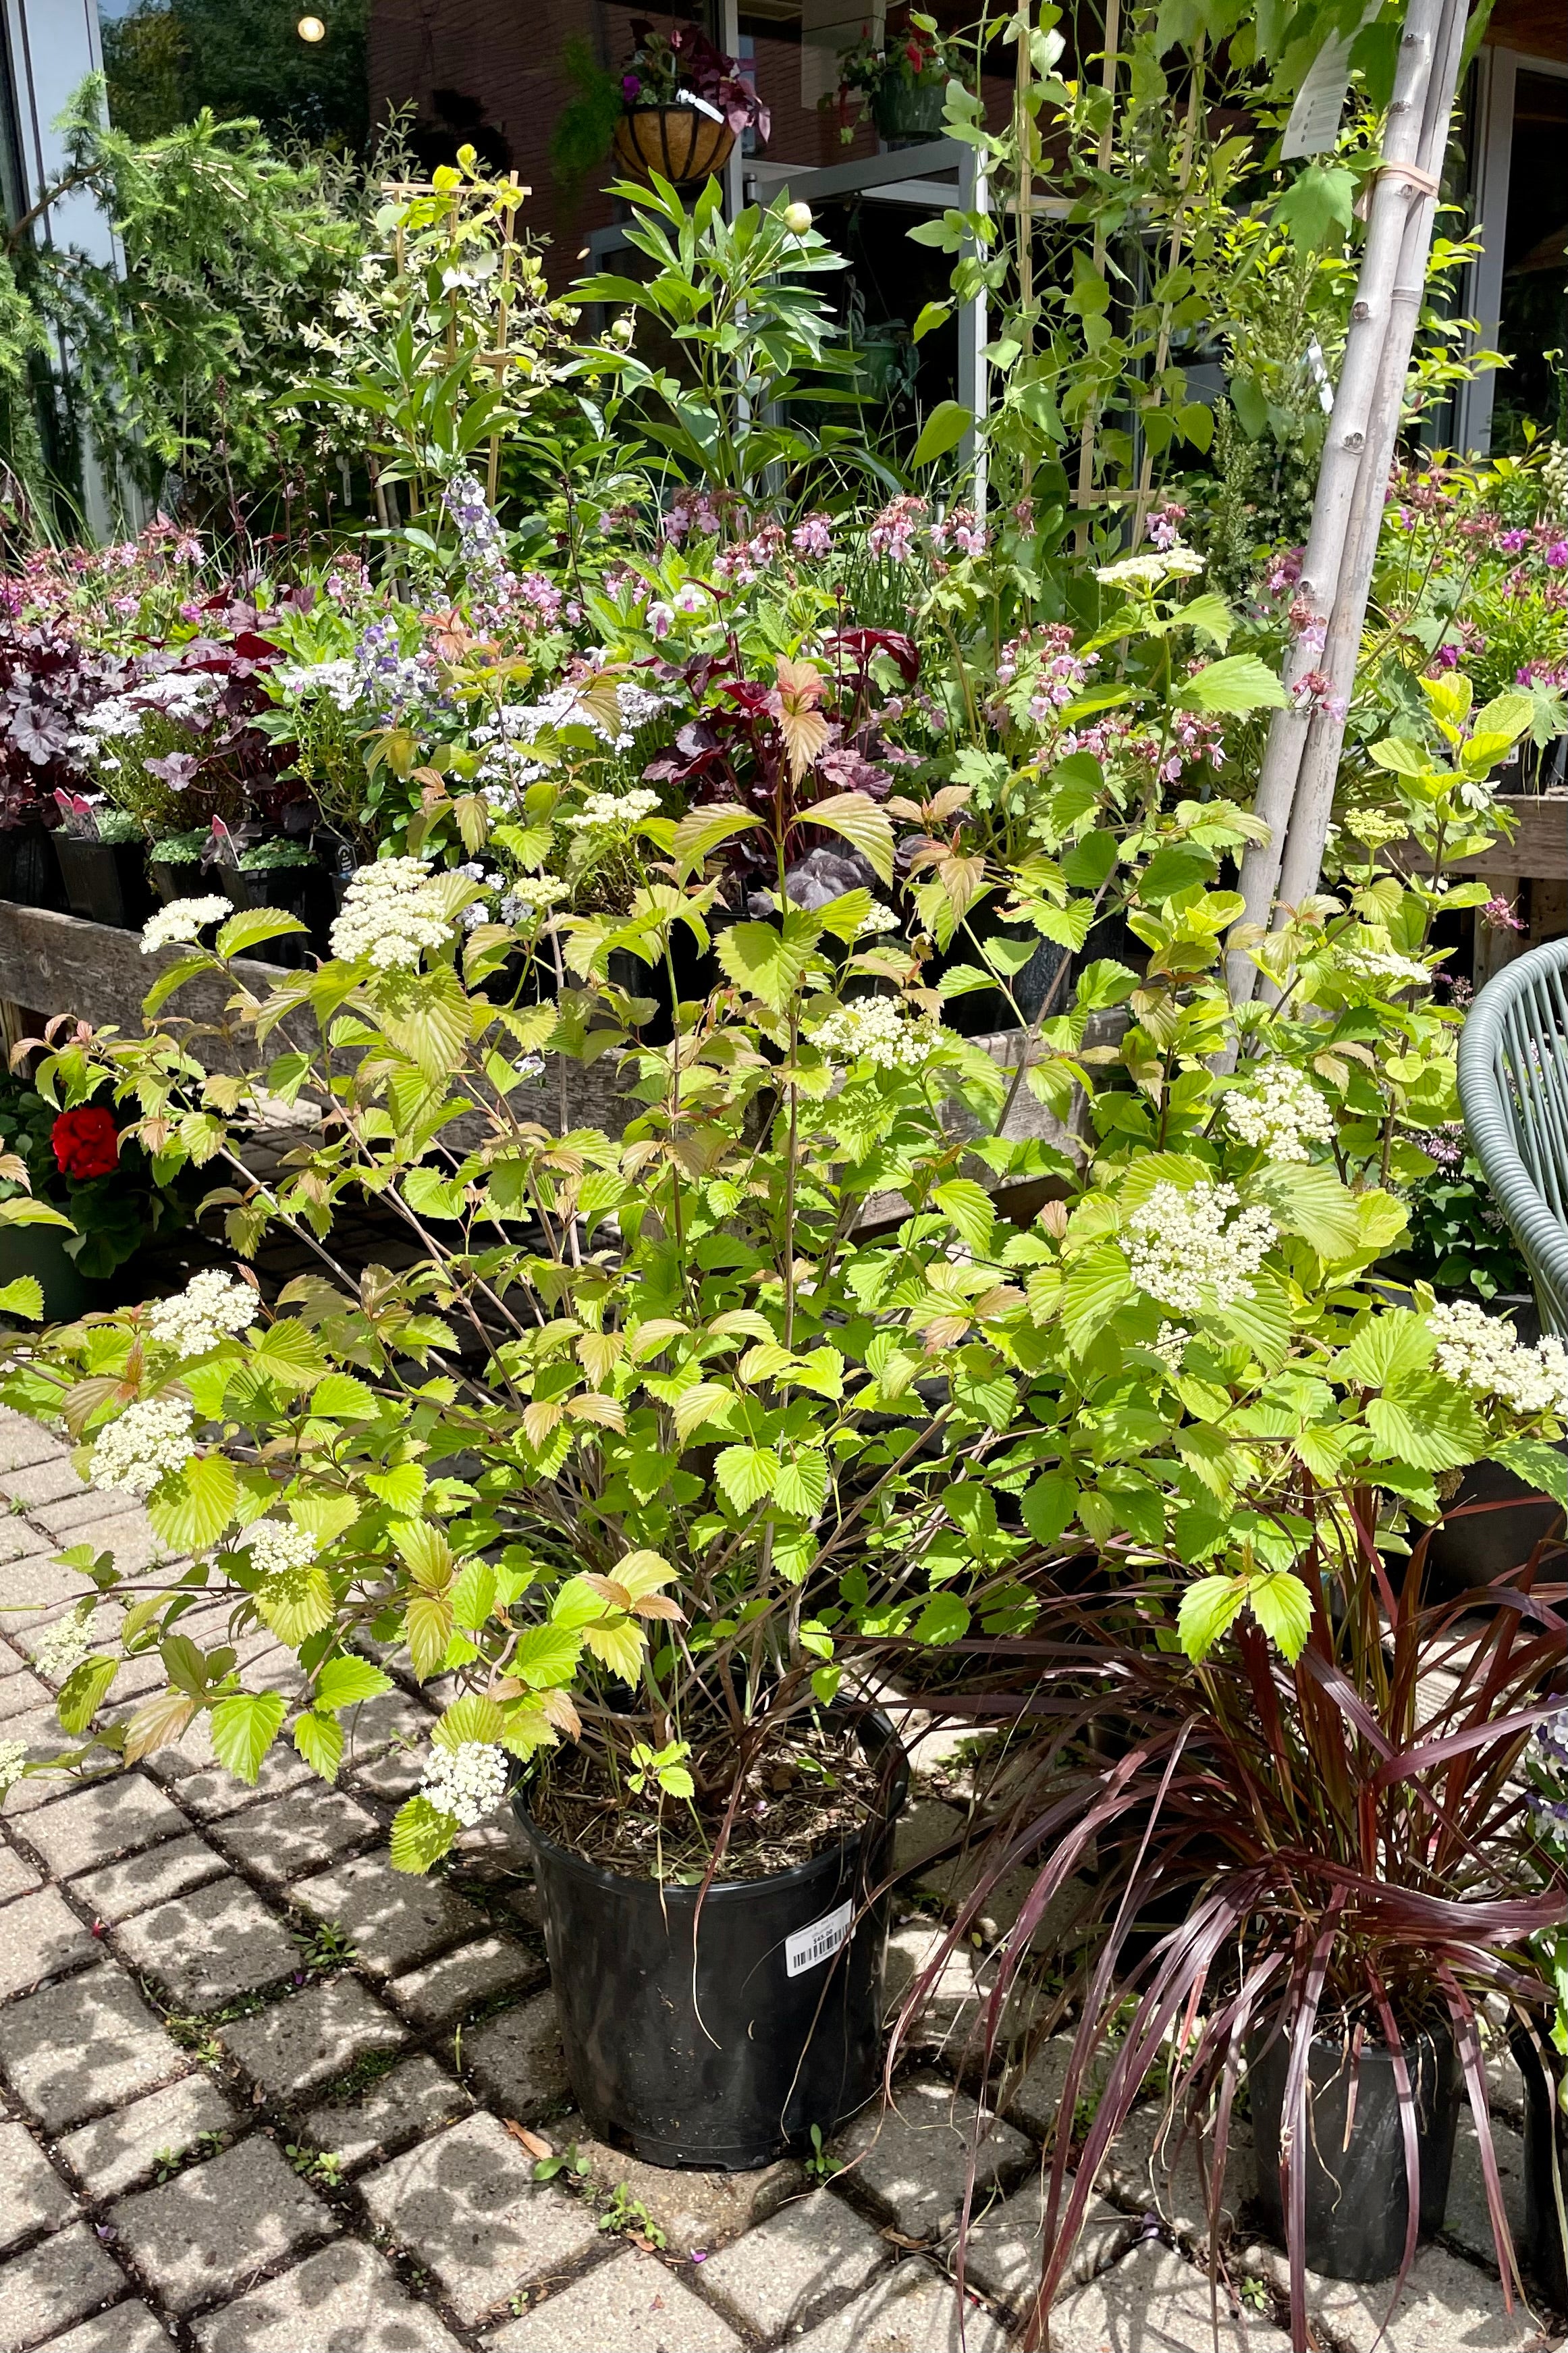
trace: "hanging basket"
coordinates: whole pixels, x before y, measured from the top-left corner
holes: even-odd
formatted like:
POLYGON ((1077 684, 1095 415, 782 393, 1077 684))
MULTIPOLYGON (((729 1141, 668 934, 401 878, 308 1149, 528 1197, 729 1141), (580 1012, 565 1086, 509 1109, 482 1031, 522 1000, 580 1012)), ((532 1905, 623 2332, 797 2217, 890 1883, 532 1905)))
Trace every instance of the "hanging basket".
POLYGON ((629 173, 648 181, 656 173, 679 187, 702 182, 723 168, 734 145, 734 135, 727 123, 691 105, 638 107, 623 114, 615 124, 615 152, 629 173))
POLYGON ((872 97, 871 111, 877 129, 889 148, 923 143, 942 137, 945 116, 946 83, 910 83, 900 79, 885 82, 872 97))

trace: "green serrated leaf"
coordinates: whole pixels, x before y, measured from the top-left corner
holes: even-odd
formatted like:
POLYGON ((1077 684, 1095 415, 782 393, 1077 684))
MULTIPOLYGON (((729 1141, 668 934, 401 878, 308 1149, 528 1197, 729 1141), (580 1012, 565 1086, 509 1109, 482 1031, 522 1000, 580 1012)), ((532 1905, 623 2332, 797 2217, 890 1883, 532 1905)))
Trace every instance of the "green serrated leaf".
POLYGON ((293 1728, 293 1739, 299 1753, 316 1773, 328 1782, 336 1781, 344 1746, 344 1731, 335 1716, 305 1712, 296 1719, 293 1728))
POLYGON ((1310 1592, 1300 1577, 1284 1569, 1252 1577, 1247 1595, 1248 1605, 1262 1629, 1289 1662, 1294 1663, 1305 1645, 1310 1628, 1312 1610, 1310 1592))
POLYGON ((213 1747, 225 1767, 247 1784, 256 1783, 261 1763, 282 1725, 287 1705, 281 1694, 269 1693, 239 1694, 216 1702, 210 1713, 210 1730, 213 1747))
POLYGON ((1184 1653, 1194 1664, 1201 1663, 1238 1614, 1247 1599, 1248 1579, 1244 1576, 1215 1575, 1199 1579, 1184 1591, 1178 1616, 1178 1635, 1184 1653))
POLYGON ((190 1459, 177 1472, 164 1477, 148 1500, 147 1510, 155 1533, 169 1550, 179 1553, 195 1552, 210 1547, 231 1524, 239 1500, 238 1484, 232 1464, 223 1455, 215 1453, 190 1459))
POLYGON ((321 1670, 316 1681, 315 1702, 319 1709, 332 1710, 359 1704, 394 1689, 392 1678, 372 1662, 349 1653, 329 1660, 321 1670))
POLYGON ((450 1849, 461 1827, 455 1818, 438 1810, 424 1795, 416 1795, 405 1802, 393 1820, 390 1841, 390 1858, 395 1870, 413 1874, 424 1874, 450 1849))
POLYGON ((56 1713, 64 1730, 76 1736, 85 1732, 107 1695, 117 1673, 118 1661, 110 1655, 95 1654, 79 1662, 61 1688, 56 1704, 56 1713))
POLYGON ((736 1445, 723 1450, 717 1458, 714 1473, 726 1498, 737 1512, 746 1512, 772 1493, 780 1469, 778 1455, 770 1448, 736 1445))

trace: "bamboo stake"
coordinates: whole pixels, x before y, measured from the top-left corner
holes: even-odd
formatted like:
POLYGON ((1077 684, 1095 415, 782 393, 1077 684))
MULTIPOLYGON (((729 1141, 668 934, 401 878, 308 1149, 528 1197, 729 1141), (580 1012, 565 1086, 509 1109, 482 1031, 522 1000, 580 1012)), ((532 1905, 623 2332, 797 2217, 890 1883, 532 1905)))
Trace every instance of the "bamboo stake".
MULTIPOLYGON (((1120 0, 1108 0, 1101 85, 1110 101, 1098 151, 1098 165, 1102 174, 1109 170, 1114 145, 1115 95, 1120 30, 1120 0)), ((1080 558, 1088 553, 1089 529, 1088 512, 1093 489, 1096 405, 1091 399, 1081 431, 1078 471, 1077 503, 1081 512, 1076 535, 1077 553, 1080 558)), ((1107 247, 1102 219, 1097 218, 1093 246, 1093 261, 1096 271, 1103 276, 1107 247)))
MULTIPOLYGON (((1165 270, 1167 279, 1176 269, 1182 250, 1185 207, 1189 195, 1196 145, 1196 125, 1205 76, 1205 43, 1201 32, 1196 42, 1178 180, 1175 216, 1168 246, 1165 270)), ((1140 470, 1131 540, 1131 550, 1135 554, 1142 544, 1152 494, 1153 450, 1146 437, 1140 470)), ((1151 407, 1159 407, 1163 396, 1160 380, 1169 361, 1172 304, 1168 300, 1163 306, 1154 367, 1155 390, 1151 407)))
MULTIPOLYGON (((1318 664, 1340 591, 1356 492, 1391 329, 1391 310, 1416 191, 1407 167, 1419 167, 1428 98, 1454 45, 1448 31, 1457 16, 1461 43, 1465 11, 1462 0, 1412 0, 1401 43, 1384 146, 1384 164, 1373 185, 1366 238, 1344 355, 1325 442, 1298 594, 1310 618, 1292 639, 1282 675, 1291 705, 1273 714, 1255 801, 1255 813, 1269 829, 1267 842, 1247 848, 1239 883, 1245 905, 1240 926, 1268 929, 1279 883, 1291 811, 1313 716, 1299 684, 1318 664)), ((1226 967, 1233 1001, 1245 1002, 1256 990, 1258 973, 1243 949, 1232 948, 1226 967)), ((1445 132, 1452 104, 1453 80, 1448 76, 1440 111, 1445 132)))
MULTIPOLYGON (((1033 119, 1026 105, 1032 71, 1030 0, 1018 0, 1016 25, 1016 47, 1014 111, 1015 144, 1016 153, 1016 233, 1018 279, 1021 354, 1026 364, 1034 351, 1033 300, 1034 164, 1033 119)), ((1026 495, 1032 486, 1033 459, 1031 445, 1025 439, 1021 486, 1026 495)))
POLYGON ((1390 471, 1397 441, 1411 352, 1421 307, 1436 203, 1466 26, 1464 0, 1448 0, 1425 112, 1415 179, 1411 179, 1399 269, 1391 297, 1388 332, 1354 500, 1341 577, 1321 663, 1331 687, 1311 713, 1282 861, 1279 895, 1285 905, 1296 905, 1317 892, 1326 840, 1390 471))

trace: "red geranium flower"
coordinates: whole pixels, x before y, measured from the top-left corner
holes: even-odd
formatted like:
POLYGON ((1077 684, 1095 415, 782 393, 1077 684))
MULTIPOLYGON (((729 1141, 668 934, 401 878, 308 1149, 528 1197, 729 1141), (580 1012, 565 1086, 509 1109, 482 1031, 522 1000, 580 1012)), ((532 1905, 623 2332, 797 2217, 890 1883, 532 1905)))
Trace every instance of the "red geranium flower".
POLYGON ((62 1113, 56 1120, 51 1130, 51 1143, 58 1166, 65 1175, 81 1182, 113 1173, 118 1163, 118 1133, 111 1114, 100 1106, 87 1105, 62 1113))

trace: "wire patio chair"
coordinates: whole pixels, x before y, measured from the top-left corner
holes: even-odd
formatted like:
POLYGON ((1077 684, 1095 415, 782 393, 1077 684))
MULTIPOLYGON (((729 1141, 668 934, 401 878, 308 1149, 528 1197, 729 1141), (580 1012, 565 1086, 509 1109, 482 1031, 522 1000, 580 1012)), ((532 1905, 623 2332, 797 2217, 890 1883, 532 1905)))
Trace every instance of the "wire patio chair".
POLYGON ((1482 988, 1469 1009, 1458 1047, 1458 1086, 1469 1142, 1531 1274, 1543 1329, 1568 1336, 1568 941, 1567 936, 1528 952, 1505 966, 1482 988))

